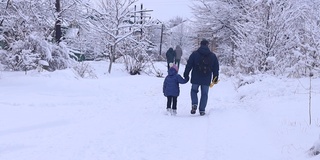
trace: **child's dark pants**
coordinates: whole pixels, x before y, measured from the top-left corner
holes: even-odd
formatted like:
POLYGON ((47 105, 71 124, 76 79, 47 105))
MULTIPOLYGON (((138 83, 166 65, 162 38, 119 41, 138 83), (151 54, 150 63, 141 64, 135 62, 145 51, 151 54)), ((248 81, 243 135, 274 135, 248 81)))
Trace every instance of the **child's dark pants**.
POLYGON ((171 108, 171 103, 172 105, 172 109, 175 110, 177 109, 177 97, 175 96, 167 96, 167 108, 171 108))

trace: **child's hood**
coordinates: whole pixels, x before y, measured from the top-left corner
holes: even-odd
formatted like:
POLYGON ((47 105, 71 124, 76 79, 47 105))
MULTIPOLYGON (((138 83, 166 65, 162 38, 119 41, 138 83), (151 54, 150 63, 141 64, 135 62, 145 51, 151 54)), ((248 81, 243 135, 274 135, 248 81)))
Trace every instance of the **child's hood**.
POLYGON ((168 75, 176 75, 177 74, 177 70, 175 68, 171 67, 168 72, 168 75))

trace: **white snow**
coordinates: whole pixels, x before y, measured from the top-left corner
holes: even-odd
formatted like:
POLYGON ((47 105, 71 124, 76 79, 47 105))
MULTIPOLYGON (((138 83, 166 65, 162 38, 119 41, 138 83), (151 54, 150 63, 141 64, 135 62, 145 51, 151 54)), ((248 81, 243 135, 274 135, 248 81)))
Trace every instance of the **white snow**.
MULTIPOLYGON (((7 160, 214 160, 292 160, 319 159, 320 155, 309 159, 307 151, 319 137, 320 114, 319 79, 312 79, 312 124, 309 125, 309 78, 298 79, 278 78, 264 75, 245 77, 251 83, 242 83, 234 77, 230 78, 221 75, 219 84, 210 89, 206 116, 190 115, 190 83, 180 86, 181 93, 178 99, 178 116, 165 116, 166 100, 162 93, 162 86, 164 78, 159 78, 145 75, 131 76, 125 73, 123 64, 115 64, 111 74, 107 74, 108 62, 91 62, 98 77, 97 79, 81 79, 71 70, 48 72, 1 72, 0 83, 0 160, 7 160), (238 89, 239 83, 245 84, 238 89)), ((166 63, 157 63, 158 67, 165 71, 166 63)), ((184 65, 179 72, 183 73, 184 65)))
POLYGON ((40 65, 45 66, 49 66, 49 63, 47 61, 43 60, 39 60, 38 63, 40 65))

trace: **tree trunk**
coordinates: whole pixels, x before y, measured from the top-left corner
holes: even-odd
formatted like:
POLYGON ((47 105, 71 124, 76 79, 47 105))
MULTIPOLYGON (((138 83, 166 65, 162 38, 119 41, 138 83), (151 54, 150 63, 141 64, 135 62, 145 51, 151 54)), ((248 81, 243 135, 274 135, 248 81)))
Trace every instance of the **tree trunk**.
POLYGON ((61 26, 61 18, 60 14, 61 10, 60 4, 60 0, 56 0, 56 5, 55 3, 56 11, 58 16, 55 24, 55 37, 57 43, 58 41, 58 44, 61 40, 62 35, 61 26))
MULTIPOLYGON (((8 9, 10 2, 10 0, 7 1, 6 9, 8 9)), ((2 19, 0 23, 0 26, 2 26, 4 21, 4 19, 2 19)))
POLYGON ((111 47, 111 50, 109 58, 110 63, 109 61, 109 66, 108 73, 111 73, 112 65, 112 64, 114 60, 115 51, 116 45, 115 45, 111 47))
POLYGON ((110 59, 109 66, 108 73, 111 73, 112 66, 113 60, 113 56, 111 54, 110 59))

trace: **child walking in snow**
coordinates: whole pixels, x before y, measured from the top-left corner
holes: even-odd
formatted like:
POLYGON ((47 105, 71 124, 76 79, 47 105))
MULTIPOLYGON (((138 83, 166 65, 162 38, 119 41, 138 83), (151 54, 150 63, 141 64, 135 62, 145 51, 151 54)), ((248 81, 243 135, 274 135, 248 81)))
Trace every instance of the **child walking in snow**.
POLYGON ((179 84, 183 84, 187 83, 189 79, 186 79, 182 78, 182 76, 178 74, 178 68, 175 64, 171 63, 170 62, 170 66, 171 66, 168 71, 168 74, 165 79, 163 85, 163 92, 165 97, 167 97, 167 112, 171 114, 172 115, 176 115, 177 113, 177 97, 178 97, 180 92, 179 85, 179 84))

